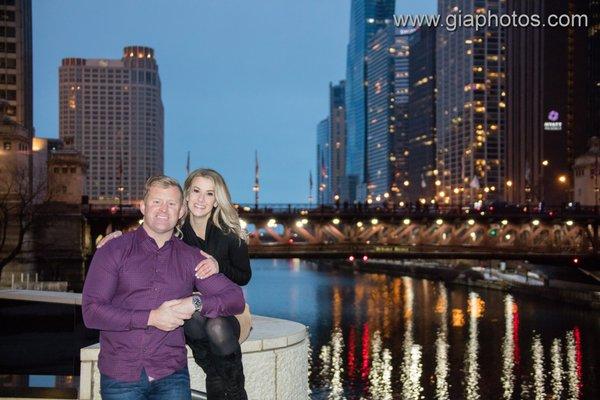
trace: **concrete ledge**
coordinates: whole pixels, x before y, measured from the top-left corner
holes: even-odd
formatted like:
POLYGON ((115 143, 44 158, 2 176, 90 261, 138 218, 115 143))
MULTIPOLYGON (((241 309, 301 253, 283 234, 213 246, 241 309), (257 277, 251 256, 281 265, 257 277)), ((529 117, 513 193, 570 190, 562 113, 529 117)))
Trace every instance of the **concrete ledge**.
MULTIPOLYGON (((246 379, 246 390, 250 399, 263 400, 305 400, 308 396, 308 332, 307 327, 297 322, 261 316, 252 316, 253 328, 248 339, 242 345, 244 371, 246 379)), ((99 400, 100 375, 97 365, 99 350, 99 343, 82 349, 80 353, 81 363, 80 386, 79 398, 83 400, 99 400)), ((205 391, 205 376, 200 367, 194 362, 192 352, 188 346, 188 367, 190 371, 192 389, 205 391)))
POLYGON ((15 300, 40 302, 64 304, 81 305, 81 293, 61 292, 30 290, 22 290, 18 289, 16 290, 7 289, 5 290, 0 290, 0 299, 15 300))

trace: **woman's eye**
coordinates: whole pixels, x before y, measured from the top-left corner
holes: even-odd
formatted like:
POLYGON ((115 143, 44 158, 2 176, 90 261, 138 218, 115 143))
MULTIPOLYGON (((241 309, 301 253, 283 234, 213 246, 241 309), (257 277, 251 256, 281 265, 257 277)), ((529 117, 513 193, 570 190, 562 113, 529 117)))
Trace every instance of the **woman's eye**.
POLYGON ((207 195, 210 196, 214 196, 214 193, 210 192, 208 192, 207 195))

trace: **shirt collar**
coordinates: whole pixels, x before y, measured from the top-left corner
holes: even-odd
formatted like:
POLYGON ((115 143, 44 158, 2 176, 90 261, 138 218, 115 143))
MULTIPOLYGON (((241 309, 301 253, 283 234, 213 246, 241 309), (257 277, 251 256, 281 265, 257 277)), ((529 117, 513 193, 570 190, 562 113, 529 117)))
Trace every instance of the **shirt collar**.
POLYGON ((158 245, 154 239, 148 235, 142 224, 138 229, 135 230, 135 237, 137 242, 143 244, 148 250, 155 251, 160 251, 165 248, 172 244, 175 237, 174 232, 171 236, 170 239, 165 242, 162 248, 158 249, 158 245))

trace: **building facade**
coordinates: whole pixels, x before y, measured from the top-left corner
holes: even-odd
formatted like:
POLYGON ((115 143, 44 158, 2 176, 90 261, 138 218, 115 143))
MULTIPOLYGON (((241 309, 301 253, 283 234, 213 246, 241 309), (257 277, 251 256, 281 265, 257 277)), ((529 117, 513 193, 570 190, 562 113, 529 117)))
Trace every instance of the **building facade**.
POLYGON ((29 132, 29 137, 33 136, 33 114, 32 39, 31 0, 12 0, 0 2, 0 54, 0 100, 8 100, 8 106, 4 114, 11 118, 17 123, 21 125, 29 132))
POLYGON ((348 197, 342 196, 343 178, 345 176, 346 154, 346 122, 345 99, 345 81, 341 80, 337 85, 330 83, 329 90, 329 103, 330 107, 329 111, 330 143, 330 147, 331 159, 328 172, 330 185, 330 197, 326 202, 345 201, 348 197))
POLYGON ((99 59, 65 58, 59 70, 60 122, 60 136, 66 147, 79 150, 87 160, 88 167, 84 192, 92 203, 136 202, 143 197, 144 185, 149 176, 163 173, 164 155, 164 120, 160 77, 153 49, 141 46, 124 47, 123 56, 120 60, 99 59))
MULTIPOLYGON (((558 205, 565 201, 565 191, 571 192, 573 188, 572 171, 575 157, 587 151, 587 142, 591 134, 586 125, 588 117, 599 111, 588 108, 586 95, 589 73, 586 40, 586 28, 557 28, 550 29, 530 28, 507 29, 507 70, 506 179, 504 185, 507 201, 522 204, 543 201, 549 205, 558 205)), ((508 4, 508 12, 522 14, 537 14, 545 18, 552 13, 557 15, 585 11, 576 7, 576 1, 544 0, 521 1, 511 0, 508 4)))
MULTIPOLYGON (((436 65, 437 105, 436 110, 437 158, 439 178, 441 182, 440 189, 450 195, 452 204, 472 202, 479 200, 493 200, 501 196, 504 183, 504 119, 506 103, 504 88, 505 73, 504 68, 505 46, 504 33, 501 28, 492 24, 478 30, 473 27, 461 26, 454 30, 438 29, 437 34, 436 65)), ((444 21, 451 14, 481 14, 489 12, 496 14, 505 14, 506 4, 504 0, 439 0, 438 11, 444 21)))
POLYGON ((408 181, 411 183, 406 190, 408 198, 411 202, 424 197, 428 201, 435 198, 439 202, 444 202, 447 198, 443 191, 436 192, 437 186, 441 186, 436 167, 436 69, 436 30, 432 27, 420 27, 413 36, 410 47, 409 70, 409 92, 407 141, 408 159, 408 181))
POLYGON ((329 176, 329 168, 331 157, 330 134, 330 121, 328 116, 317 124, 317 152, 316 156, 317 164, 316 168, 317 182, 317 204, 325 204, 329 203, 331 187, 329 176))
POLYGON ((408 165, 407 134, 409 87, 409 39, 414 30, 397 30, 393 24, 389 24, 384 28, 380 29, 370 41, 366 59, 367 75, 367 158, 366 156, 368 198, 377 203, 391 199, 400 201, 403 197, 406 187, 403 183, 407 178, 408 165))
POLYGON ((367 115, 366 93, 368 84, 365 63, 369 42, 378 30, 392 21, 395 5, 395 0, 352 0, 351 7, 349 41, 347 52, 346 79, 346 115, 347 131, 346 172, 345 185, 357 184, 355 189, 348 187, 347 193, 357 195, 350 200, 364 201, 367 194, 367 165, 366 161, 367 153, 366 145, 367 115))

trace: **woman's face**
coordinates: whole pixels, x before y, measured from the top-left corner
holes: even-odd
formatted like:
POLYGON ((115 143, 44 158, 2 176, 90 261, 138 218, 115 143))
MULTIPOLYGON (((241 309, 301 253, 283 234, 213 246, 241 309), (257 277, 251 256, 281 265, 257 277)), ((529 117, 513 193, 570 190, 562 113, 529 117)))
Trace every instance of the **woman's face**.
POLYGON ((194 178, 190 186, 189 194, 186 200, 189 211, 194 217, 204 217, 210 214, 213 207, 216 207, 216 203, 215 184, 209 179, 201 176, 194 178))

